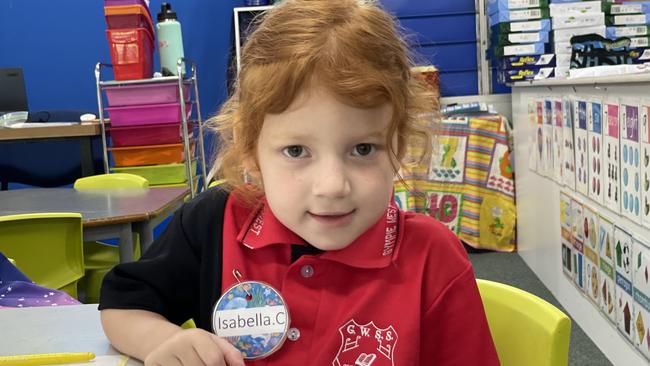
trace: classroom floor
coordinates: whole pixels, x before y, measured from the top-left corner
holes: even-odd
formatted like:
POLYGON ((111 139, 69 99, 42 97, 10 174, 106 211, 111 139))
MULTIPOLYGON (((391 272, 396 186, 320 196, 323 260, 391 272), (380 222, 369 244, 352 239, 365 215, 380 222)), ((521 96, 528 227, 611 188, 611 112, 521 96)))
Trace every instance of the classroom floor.
MULTIPOLYGON (((517 253, 505 253, 481 252, 479 253, 469 253, 469 257, 473 264, 476 277, 500 282, 514 286, 537 295, 567 313, 557 300, 525 263, 517 253), (507 267, 507 271, 502 270, 507 267)), ((612 364, 572 318, 570 347, 569 354, 569 366, 608 366, 612 364)))

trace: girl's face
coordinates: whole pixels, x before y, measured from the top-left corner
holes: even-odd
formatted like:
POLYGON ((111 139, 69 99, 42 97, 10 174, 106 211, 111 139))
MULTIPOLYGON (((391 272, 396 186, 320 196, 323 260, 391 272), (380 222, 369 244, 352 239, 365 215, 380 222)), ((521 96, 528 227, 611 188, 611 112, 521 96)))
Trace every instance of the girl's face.
POLYGON ((360 109, 343 104, 322 88, 310 88, 300 93, 285 112, 278 114, 267 114, 258 140, 257 157, 265 194, 270 208, 279 221, 312 245, 322 250, 335 250, 344 248, 379 220, 385 212, 392 194, 394 173, 386 144, 387 131, 390 123, 392 108, 388 103, 372 109, 360 109))

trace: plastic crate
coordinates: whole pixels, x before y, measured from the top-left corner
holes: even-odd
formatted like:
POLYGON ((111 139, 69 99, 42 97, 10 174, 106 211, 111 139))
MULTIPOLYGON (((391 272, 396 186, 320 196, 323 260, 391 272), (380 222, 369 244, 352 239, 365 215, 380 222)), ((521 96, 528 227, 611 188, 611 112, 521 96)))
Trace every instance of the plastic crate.
MULTIPOLYGON (((110 153, 111 151, 115 167, 141 166, 146 165, 171 164, 185 162, 184 144, 180 143, 178 144, 122 147, 109 148, 110 153)), ((193 141, 190 147, 190 154, 193 155, 194 147, 193 141)))
POLYGON ((150 13, 147 7, 139 4, 132 4, 134 5, 114 6, 108 6, 104 8, 105 19, 108 29, 137 28, 144 28, 149 30, 151 34, 154 34, 154 28, 150 13))
MULTIPOLYGON (((185 164, 167 164, 165 165, 144 166, 130 167, 117 167, 111 168, 111 171, 115 173, 127 173, 139 175, 147 179, 151 186, 174 184, 183 183, 187 181, 187 177, 185 168, 185 164)), ((196 173, 196 159, 192 163, 192 174, 196 173)))
POLYGON ((131 29, 109 29, 106 31, 110 49, 110 53, 114 71, 115 80, 129 80, 151 78, 153 74, 153 52, 155 44, 152 35, 148 29, 144 28, 135 28, 131 29))
MULTIPOLYGON (((157 104, 114 107, 110 107, 106 108, 110 118, 110 122, 112 127, 139 125, 161 124, 168 123, 179 123, 182 121, 181 110, 181 105, 178 103, 168 103, 164 104, 157 104)), ((186 104, 186 117, 188 120, 192 109, 192 104, 186 104)))
MULTIPOLYGON (((182 123, 167 123, 165 124, 140 125, 121 127, 111 127, 107 129, 111 137, 113 147, 141 146, 144 145, 154 145, 173 144, 182 142, 182 123)), ((192 138, 192 127, 188 122, 188 135, 192 138)))
MULTIPOLYGON (((155 104, 176 103, 180 102, 178 83, 175 81, 170 82, 166 82, 146 84, 108 86, 103 88, 105 92, 108 106, 125 106, 149 104, 155 104)), ((183 92, 187 101, 189 101, 190 81, 184 82, 183 92)))

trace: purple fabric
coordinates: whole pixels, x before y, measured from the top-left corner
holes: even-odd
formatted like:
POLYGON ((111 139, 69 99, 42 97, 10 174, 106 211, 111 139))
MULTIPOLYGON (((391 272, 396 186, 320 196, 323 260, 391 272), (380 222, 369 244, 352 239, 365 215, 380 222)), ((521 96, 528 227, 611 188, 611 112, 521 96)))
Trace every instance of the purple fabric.
POLYGON ((63 291, 49 289, 38 285, 34 283, 25 275, 12 264, 8 260, 1 252, 0 255, 0 308, 7 307, 28 307, 49 306, 72 305, 81 304, 76 300, 63 291))
POLYGON ((49 289, 30 282, 20 281, 0 281, 0 308, 5 307, 29 307, 50 306, 73 305, 81 304, 76 300, 63 291, 49 289))

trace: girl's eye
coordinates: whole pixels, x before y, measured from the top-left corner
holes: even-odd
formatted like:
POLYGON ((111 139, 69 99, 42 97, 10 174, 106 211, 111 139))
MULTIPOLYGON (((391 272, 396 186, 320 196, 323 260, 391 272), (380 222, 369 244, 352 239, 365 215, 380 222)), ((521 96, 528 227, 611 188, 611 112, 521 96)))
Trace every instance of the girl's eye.
POLYGON ((364 156, 366 156, 370 154, 375 150, 375 146, 371 144, 367 143, 363 143, 355 146, 354 149, 353 155, 364 156))
POLYGON ((283 153, 287 156, 293 158, 297 158, 302 156, 305 154, 305 150, 302 146, 298 145, 294 145, 286 147, 283 149, 283 153))

